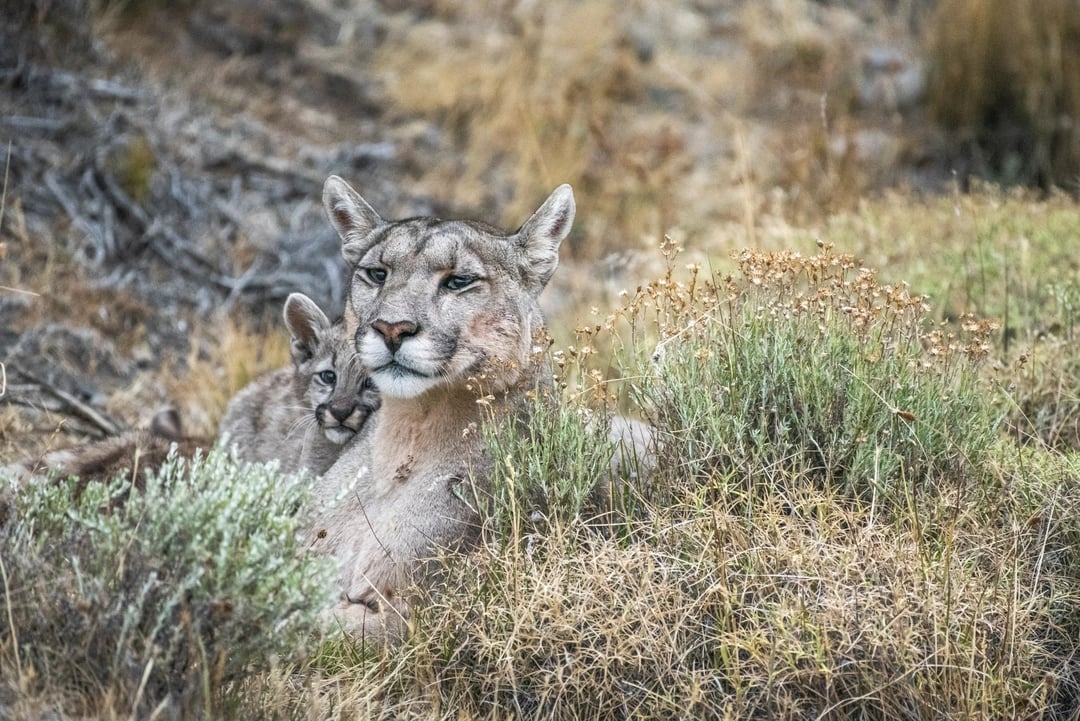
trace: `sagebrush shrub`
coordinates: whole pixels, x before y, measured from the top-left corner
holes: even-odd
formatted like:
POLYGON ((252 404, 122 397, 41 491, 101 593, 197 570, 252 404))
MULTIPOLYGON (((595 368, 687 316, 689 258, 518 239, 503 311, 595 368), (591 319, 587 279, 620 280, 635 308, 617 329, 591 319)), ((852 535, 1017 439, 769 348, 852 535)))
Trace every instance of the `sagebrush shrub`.
POLYGON ((526 411, 515 417, 494 418, 482 428, 492 461, 490 485, 491 497, 484 502, 485 524, 492 537, 509 541, 529 532, 560 526, 578 519, 603 512, 610 497, 610 462, 617 448, 607 435, 608 420, 602 413, 592 412, 581 404, 563 402, 546 392, 534 396, 526 411))
POLYGON ((644 363, 637 394, 663 432, 665 461, 660 464, 676 486, 683 480, 734 479, 750 490, 797 478, 866 502, 899 505, 944 479, 961 479, 982 462, 999 433, 1000 415, 987 386, 980 381, 976 364, 991 349, 986 338, 996 325, 969 318, 960 336, 927 325, 925 302, 901 286, 880 285, 873 270, 858 267, 852 258, 825 249, 816 256, 748 251, 740 255, 737 275, 725 278, 700 278, 696 267, 688 284, 666 279, 642 289, 625 311, 637 319, 656 318, 662 339, 644 363))
MULTIPOLYGON (((4 645, 14 644, 24 672, 29 668, 50 694, 65 691, 87 704, 107 699, 125 712, 162 705, 186 714, 209 708, 225 683, 246 673, 301 654, 310 635, 316 631, 319 611, 329 605, 333 578, 325 562, 311 559, 297 549, 297 507, 307 493, 305 478, 279 475, 274 466, 241 464, 222 450, 191 460, 173 457, 156 473, 147 477, 145 492, 131 493, 122 504, 109 502, 128 493, 126 482, 88 483, 80 495, 76 484, 61 480, 32 484, 16 492, 10 517, 0 533, 7 578, 1 596, 12 617, 2 630, 4 645)), ((92 706, 69 711, 87 714, 92 706)))

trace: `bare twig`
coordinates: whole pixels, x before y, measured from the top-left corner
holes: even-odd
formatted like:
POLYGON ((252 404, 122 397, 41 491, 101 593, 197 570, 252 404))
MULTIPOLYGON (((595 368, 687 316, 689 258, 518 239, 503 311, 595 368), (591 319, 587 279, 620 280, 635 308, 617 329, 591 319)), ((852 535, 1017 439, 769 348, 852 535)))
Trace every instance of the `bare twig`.
POLYGON ((40 387, 44 391, 66 404, 72 413, 93 425, 107 435, 115 435, 123 429, 118 423, 84 403, 69 393, 21 369, 14 369, 17 374, 40 387))
POLYGON ((63 71, 52 68, 43 68, 37 67, 31 69, 31 73, 35 75, 44 71, 45 77, 41 79, 53 88, 68 96, 83 95, 90 95, 101 99, 123 101, 133 101, 145 97, 146 93, 138 89, 127 87, 113 81, 101 79, 87 79, 83 76, 73 72, 63 71))
MULTIPOLYGON (((44 395, 45 390, 33 383, 20 384, 9 383, 7 396, 3 400, 3 402, 37 411, 44 411, 50 413, 63 414, 66 407, 65 403, 50 396, 44 395), (36 397, 29 397, 33 393, 37 393, 36 397)), ((79 420, 74 418, 73 423, 79 420)))
POLYGON ((6 568, 3 563, 2 557, 0 557, 0 579, 3 583, 3 589, 8 626, 11 634, 13 652, 20 688, 24 682, 24 679, 19 652, 19 648, 17 628, 14 622, 11 600, 12 596, 7 573, 6 568))
POLYGON ((7 286, 0 285, 0 291, 3 291, 17 293, 28 295, 34 297, 40 297, 40 294, 35 292, 11 287, 7 286))
POLYGON ((24 130, 39 130, 49 132, 58 132, 67 129, 70 124, 69 120, 60 118, 54 118, 38 117, 15 115, 7 115, 0 121, 6 127, 24 130))
MULTIPOLYGON (((9 140, 5 165, 3 181, 2 187, 0 187, 0 228, 2 228, 5 214, 6 204, 6 191, 8 186, 10 165, 12 153, 12 141, 9 140)), ((5 291, 24 294, 36 297, 40 297, 38 293, 0 285, 0 291, 5 291)), ((0 372, 3 376, 3 383, 0 387, 0 397, 4 396, 4 389, 6 389, 6 374, 3 373, 3 364, 0 362, 0 372)))
POLYGON ((9 140, 7 151, 2 189, 0 189, 0 229, 2 227, 6 205, 6 192, 8 184, 11 157, 12 141, 9 140))
POLYGON ((98 79, 91 79, 88 83, 89 90, 97 97, 115 100, 128 101, 133 101, 145 97, 146 93, 136 88, 127 87, 113 81, 98 79))
POLYGON ((44 177, 46 187, 61 206, 72 222, 89 237, 93 240, 99 234, 97 228, 80 213, 74 199, 66 192, 53 172, 47 172, 44 177))

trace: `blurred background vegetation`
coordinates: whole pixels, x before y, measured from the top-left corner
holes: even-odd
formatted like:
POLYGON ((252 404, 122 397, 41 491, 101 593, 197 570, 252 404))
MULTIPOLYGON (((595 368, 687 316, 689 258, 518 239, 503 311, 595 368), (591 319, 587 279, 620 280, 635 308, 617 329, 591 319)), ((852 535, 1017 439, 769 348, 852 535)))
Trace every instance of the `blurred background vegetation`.
MULTIPOLYGON (((556 339, 565 345, 581 323, 668 268, 659 245, 683 248, 681 260, 717 270, 734 268, 731 254, 745 248, 810 250, 821 236, 928 298, 933 319, 948 321, 967 313, 997 318, 1004 324, 995 341, 1006 364, 1029 343, 1072 329, 1077 281, 1075 195, 1080 188, 1080 16, 1071 0, 932 0, 705 2, 353 0, 183 0, 6 0, 0 22, 0 133, 8 145, 0 245, 0 355, 12 372, 0 433, 21 443, 50 438, 57 423, 25 408, 65 409, 18 370, 47 366, 49 383, 102 409, 120 426, 137 424, 155 403, 178 402, 192 431, 212 433, 224 402, 252 375, 283 361, 279 309, 287 293, 303 289, 333 313, 340 311, 345 280, 337 242, 319 208, 320 184, 332 172, 348 178, 385 216, 481 217, 512 229, 560 182, 573 184, 580 212, 545 304, 556 339), (144 371, 162 374, 161 382, 132 383, 144 371)), ((76 417, 64 431, 97 433, 76 417)))

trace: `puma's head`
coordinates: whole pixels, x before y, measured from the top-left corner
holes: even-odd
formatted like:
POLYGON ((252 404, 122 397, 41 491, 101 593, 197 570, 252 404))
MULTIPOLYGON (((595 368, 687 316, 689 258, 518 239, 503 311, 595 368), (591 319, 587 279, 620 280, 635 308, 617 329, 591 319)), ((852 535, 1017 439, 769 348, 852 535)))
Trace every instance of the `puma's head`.
POLYGON ((296 396, 313 409, 315 419, 326 438, 333 443, 342 444, 351 438, 380 404, 379 396, 354 349, 352 339, 345 333, 343 325, 332 325, 320 308, 307 295, 292 293, 284 305, 284 319, 292 337, 291 352, 295 370, 296 396))
POLYGON ((380 392, 390 397, 416 398, 436 388, 455 389, 466 384, 470 377, 481 377, 486 390, 500 390, 517 381, 528 358, 534 330, 542 323, 537 299, 557 267, 559 245, 568 234, 576 212, 571 186, 561 185, 516 232, 506 233, 485 224, 471 221, 448 221, 427 217, 396 221, 383 220, 344 180, 332 175, 325 184, 323 199, 331 221, 343 240, 343 254, 353 270, 349 301, 357 351, 380 392))

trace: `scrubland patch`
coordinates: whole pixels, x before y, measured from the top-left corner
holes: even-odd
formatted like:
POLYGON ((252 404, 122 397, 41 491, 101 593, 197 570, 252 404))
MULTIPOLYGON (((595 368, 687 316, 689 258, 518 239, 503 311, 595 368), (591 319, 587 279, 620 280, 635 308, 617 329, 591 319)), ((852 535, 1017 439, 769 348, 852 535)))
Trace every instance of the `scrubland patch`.
POLYGON ((493 496, 479 499, 485 520, 482 546, 470 555, 448 557, 442 584, 416 591, 411 633, 401 648, 371 652, 334 641, 301 670, 294 710, 315 709, 324 718, 669 718, 674 715, 704 718, 1070 718, 1077 712, 1080 575, 1079 459, 1039 444, 1018 445, 1006 430, 1012 390, 993 379, 991 360, 996 324, 969 318, 953 327, 932 322, 924 299, 901 285, 890 285, 826 245, 813 254, 746 251, 731 274, 671 273, 642 288, 610 317, 583 330, 573 351, 554 355, 558 392, 537 395, 528 425, 512 431, 508 418, 483 428, 495 463, 493 496), (621 404, 655 424, 661 443, 655 468, 635 482, 613 484, 610 507, 595 493, 595 480, 606 477, 611 448, 602 418, 624 396, 621 404), (637 337, 637 343, 609 342, 621 372, 613 379, 595 371, 601 356, 584 350, 607 334, 637 337))
MULTIPOLYGON (((307 651, 290 662, 252 661, 249 673, 210 677, 213 694, 184 701, 227 718, 664 718, 687 714, 707 718, 1071 718, 1077 713, 1080 582, 1080 462, 1065 433, 1070 391, 1039 395, 1073 361, 1071 301, 1032 282, 1030 296, 1012 295, 1014 338, 1006 349, 1001 321, 942 312, 918 288, 941 288, 936 263, 921 250, 929 238, 941 254, 960 254, 973 222, 987 248, 1004 248, 1020 236, 1039 237, 1024 265, 966 264, 954 270, 966 282, 984 277, 986 293, 950 296, 965 312, 1002 299, 999 292, 1012 272, 1070 273, 1064 259, 1047 266, 1042 254, 1058 247, 1040 225, 1068 232, 1073 223, 1070 206, 987 192, 961 209, 983 221, 956 216, 956 199, 923 201, 893 198, 832 219, 823 236, 867 251, 894 236, 892 265, 874 271, 823 240, 808 252, 745 250, 712 273, 666 244, 659 263, 669 270, 626 295, 618 309, 586 315, 572 341, 551 351, 554 390, 538 394, 516 427, 504 417, 484 427, 493 462, 493 494, 470 499, 483 509, 483 545, 471 555, 446 557, 441 584, 410 591, 415 610, 408 639, 396 649, 363 649, 347 639, 306 636, 307 651), (656 466, 633 482, 610 482, 606 414, 616 409, 653 423, 660 438, 656 466), (1014 358, 1022 338, 1029 358, 1014 358), (920 284, 900 282, 906 268, 920 284)), ((40 666, 29 702, 79 713, 88 696, 64 691, 51 667, 40 666)), ((94 681, 121 699, 131 674, 94 681)), ((21 659, 8 650, 1 658, 7 679, 19 680, 21 659)))
MULTIPOLYGON (((1048 0, 1013 6, 942 0, 930 35, 929 109, 961 143, 953 193, 868 192, 941 155, 941 138, 911 131, 906 109, 859 110, 849 52, 866 39, 841 32, 864 3, 756 3, 736 12, 653 15, 666 42, 652 46, 615 3, 427 4, 412 18, 377 28, 389 41, 358 56, 357 43, 336 48, 350 72, 369 58, 384 85, 381 125, 409 126, 398 137, 424 137, 427 121, 450 141, 404 148, 402 163, 375 176, 511 227, 554 185, 570 180, 579 196, 579 222, 555 280, 556 392, 537 398, 528 423, 512 431, 504 418, 486 428, 496 475, 479 551, 448 558, 442 584, 410 591, 417 611, 404 646, 386 651, 326 637, 307 614, 324 591, 291 545, 292 505, 303 491, 260 469, 234 471, 220 458, 180 472, 117 515, 96 513, 116 487, 103 485, 74 503, 63 486, 24 490, 2 531, 3 597, 0 601, 0 717, 199 717, 228 719, 481 718, 1076 718, 1080 708, 1080 363, 1076 344, 1080 213, 1069 194, 1019 192, 968 181, 966 169, 1002 180, 1071 183, 1069 32, 1065 3, 1048 0), (603 418, 614 409, 655 424, 662 444, 656 469, 639 483, 610 484, 611 508, 592 486, 606 476, 611 449, 603 418), (979 126, 1003 92, 1009 116, 988 130, 979 126), (287 620, 276 616, 300 592, 310 604, 287 620), (865 132, 885 129, 886 144, 864 146, 865 132)), ((48 293, 16 317, 21 325, 56 316, 112 334, 123 351, 143 344, 142 314, 121 291, 86 287, 87 272, 71 270, 71 244, 28 231, 17 192, 8 196, 0 249, 0 284, 48 293)), ((150 382, 178 400, 191 431, 212 433, 228 398, 259 372, 288 362, 285 333, 212 319, 194 325, 190 356, 150 382)), ((114 158, 128 194, 139 194, 153 161, 138 142, 114 158)), ((260 89, 280 116, 300 102, 266 87, 234 83, 208 90, 247 108, 260 89)), ((0 439, 26 435, 25 421, 9 408, 0 417, 0 439)), ((251 248, 238 247, 231 260, 246 266, 251 248)))
POLYGON ((300 520, 294 510, 307 494, 307 479, 280 476, 273 467, 240 465, 223 451, 213 451, 193 460, 174 458, 147 480, 144 491, 130 493, 126 482, 80 484, 57 479, 11 490, 6 477, 0 541, 3 545, 3 631, 0 642, 3 675, 0 702, 6 717, 33 717, 34 708, 65 717, 173 716, 190 717, 211 713, 226 690, 251 674, 291 659, 303 658, 319 626, 319 610, 331 601, 332 589, 330 567, 300 554, 295 544, 300 520))

